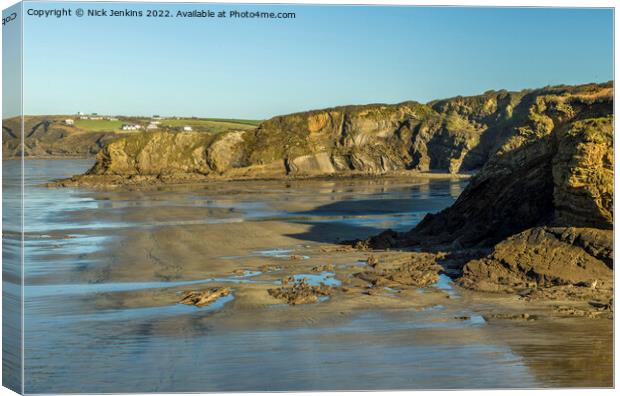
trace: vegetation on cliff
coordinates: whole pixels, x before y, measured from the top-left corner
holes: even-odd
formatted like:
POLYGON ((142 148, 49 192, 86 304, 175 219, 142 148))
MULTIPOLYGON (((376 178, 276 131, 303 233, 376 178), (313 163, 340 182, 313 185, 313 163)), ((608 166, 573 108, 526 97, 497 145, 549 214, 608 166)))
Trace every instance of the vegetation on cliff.
MULTIPOLYGON (((24 137, 24 144, 23 151, 24 157, 35 157, 39 158, 54 157, 81 157, 94 156, 107 143, 121 135, 111 131, 97 130, 89 131, 76 127, 67 125, 58 117, 36 116, 25 116, 23 125, 24 137)), ((20 136, 22 128, 20 117, 14 117, 2 120, 2 150, 4 159, 20 157, 22 153, 21 140, 20 136)))
POLYGON ((316 176, 351 173, 375 175, 403 171, 473 172, 486 166, 487 172, 505 156, 515 156, 514 150, 529 141, 549 139, 548 133, 570 120, 603 117, 609 114, 612 93, 611 83, 576 86, 560 86, 518 92, 492 91, 474 97, 458 97, 423 104, 412 102, 389 105, 380 104, 338 107, 275 117, 262 123, 256 128, 223 132, 216 137, 204 137, 199 133, 175 137, 175 132, 145 132, 130 135, 105 146, 99 154, 96 165, 82 181, 88 183, 94 180, 92 176, 115 176, 113 183, 122 183, 127 176, 156 177, 170 179, 217 176, 222 178, 316 176))
MULTIPOLYGON (((24 116, 24 158, 50 158, 93 157, 108 143, 120 138, 127 137, 128 133, 122 130, 122 124, 135 124, 144 127, 154 121, 159 123, 154 125, 159 131, 182 132, 185 127, 189 127, 196 132, 215 134, 232 130, 241 130, 254 129, 261 122, 253 120, 245 120, 202 118, 161 118, 153 119, 145 117, 113 117, 91 116, 84 119, 71 116, 24 116)), ((22 128, 20 117, 13 117, 3 120, 2 136, 3 142, 2 148, 4 159, 21 157, 20 135, 22 128)))

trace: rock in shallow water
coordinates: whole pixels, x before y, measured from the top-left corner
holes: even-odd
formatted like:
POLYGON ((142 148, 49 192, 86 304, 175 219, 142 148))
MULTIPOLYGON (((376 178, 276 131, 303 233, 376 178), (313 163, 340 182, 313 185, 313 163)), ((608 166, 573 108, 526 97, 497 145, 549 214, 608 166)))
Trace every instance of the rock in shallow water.
POLYGON ((268 293, 275 298, 282 300, 288 304, 293 305, 315 303, 319 301, 321 297, 326 297, 332 295, 332 287, 323 284, 316 286, 311 285, 303 278, 295 281, 290 285, 290 281, 286 279, 282 281, 282 285, 289 285, 277 288, 268 289, 268 293))
POLYGON ((389 286, 400 287, 404 286, 421 287, 426 287, 438 282, 440 273, 443 268, 435 261, 443 254, 418 253, 414 253, 405 257, 396 257, 394 258, 386 257, 376 263, 372 270, 360 272, 354 275, 354 276, 367 282, 373 287, 382 287, 389 286))
POLYGON ((214 288, 201 291, 189 291, 185 293, 179 303, 189 305, 194 305, 200 307, 206 306, 216 301, 221 297, 229 295, 231 291, 230 289, 225 287, 226 288, 214 288))

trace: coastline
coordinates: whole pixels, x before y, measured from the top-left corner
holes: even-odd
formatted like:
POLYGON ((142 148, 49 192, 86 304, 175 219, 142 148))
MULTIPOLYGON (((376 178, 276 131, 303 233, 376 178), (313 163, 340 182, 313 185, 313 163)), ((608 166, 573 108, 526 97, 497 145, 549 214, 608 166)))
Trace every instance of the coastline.
MULTIPOLYGON (((351 384, 348 366, 330 365, 331 379, 320 383, 326 388, 382 385, 372 375, 383 368, 413 371, 428 358, 440 363, 434 374, 448 381, 442 368, 470 362, 453 384, 458 387, 515 386, 514 377, 529 387, 566 386, 612 386, 612 312, 590 305, 588 300, 530 298, 512 293, 486 293, 463 288, 457 285, 448 252, 423 252, 410 248, 364 250, 340 244, 343 239, 363 238, 389 227, 409 228, 427 212, 435 212, 451 204, 466 185, 466 181, 401 178, 341 178, 328 180, 217 182, 195 185, 98 191, 87 189, 47 189, 34 186, 26 215, 47 220, 26 235, 34 272, 27 276, 28 308, 41 320, 29 329, 38 342, 34 357, 57 350, 58 342, 74 346, 57 354, 50 364, 65 368, 67 360, 74 371, 90 379, 102 370, 98 365, 83 365, 69 356, 86 356, 78 337, 113 337, 102 355, 114 362, 125 362, 120 356, 148 339, 154 349, 192 359, 177 361, 182 378, 194 378, 209 363, 209 375, 219 370, 243 373, 248 368, 238 354, 264 360, 265 354, 280 350, 281 356, 327 359, 334 347, 350 361, 362 361, 361 382, 351 384), (283 283, 293 276, 328 282, 328 298, 313 303, 292 305, 269 290, 291 287, 283 283), (179 304, 185 294, 226 289, 231 293, 204 307, 179 304), (49 326, 61 317, 64 328, 47 338, 49 326), (311 356, 298 349, 298 345, 313 345, 311 356), (67 266, 56 265, 59 254, 67 260, 67 266), (123 333, 123 343, 117 343, 116 335, 123 333), (373 348, 383 351, 373 358, 373 348), (203 351, 217 342, 217 349, 203 351), (198 347, 205 353, 193 356, 198 347), (411 361, 411 354, 421 357, 411 361)), ((29 163, 44 169, 51 178, 79 171, 69 160, 66 164, 49 161, 48 165, 29 163)), ((278 365, 281 359, 272 359, 269 368, 281 378, 308 362, 278 365)), ((421 383, 422 377, 400 378, 389 383, 400 390, 421 383)), ((154 382, 149 361, 139 362, 146 389, 154 382)), ((254 383, 218 383, 219 389, 250 389, 254 383)), ((278 382, 271 389, 296 389, 296 382, 278 382)), ((68 386, 58 383, 56 390, 75 390, 79 382, 68 386)), ((43 372, 34 372, 33 378, 47 375, 43 372)), ((202 384, 188 381, 197 388, 202 384)))
POLYGON ((24 156, 23 158, 19 156, 15 156, 5 157, 3 155, 2 161, 7 161, 24 160, 28 161, 29 160, 93 160, 93 163, 96 159, 96 156, 78 156, 60 155, 55 156, 24 156))
POLYGON ((366 179, 371 180, 410 178, 434 180, 465 180, 471 178, 474 173, 459 173, 407 171, 400 170, 378 174, 363 172, 345 172, 330 174, 304 175, 300 174, 292 175, 267 175, 261 174, 251 175, 230 175, 214 174, 204 175, 192 173, 183 174, 161 175, 77 175, 70 178, 57 180, 46 184, 47 187, 69 187, 102 188, 145 187, 153 186, 198 185, 216 182, 272 181, 292 181, 315 180, 319 181, 326 180, 366 179))

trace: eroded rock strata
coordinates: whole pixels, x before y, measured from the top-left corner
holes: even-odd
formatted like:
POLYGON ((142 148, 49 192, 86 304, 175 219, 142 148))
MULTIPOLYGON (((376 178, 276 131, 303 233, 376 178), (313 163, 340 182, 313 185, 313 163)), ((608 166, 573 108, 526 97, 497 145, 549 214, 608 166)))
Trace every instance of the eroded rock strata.
MULTIPOLYGON (((460 97, 423 104, 408 102, 395 105, 348 106, 276 117, 251 130, 225 132, 217 135, 196 133, 140 133, 109 143, 99 152, 95 166, 85 175, 62 181, 58 185, 113 185, 203 181, 216 177, 225 179, 363 174, 387 174, 400 171, 477 172, 455 203, 439 213, 427 215, 417 227, 406 233, 397 233, 389 230, 367 240, 353 243, 359 249, 423 249, 430 253, 414 253, 406 264, 388 268, 377 267, 359 274, 356 279, 369 284, 414 285, 436 281, 440 266, 464 287, 478 290, 517 293, 525 298, 590 299, 601 310, 612 310, 613 250, 613 87, 608 83, 577 86, 562 86, 517 92, 498 91, 471 97, 460 97)), ((306 296, 304 286, 271 292, 284 299, 288 294, 306 296)))
POLYGON ((368 240, 354 242, 358 248, 377 249, 415 247, 461 255, 458 284, 475 290, 515 292, 525 296, 565 299, 593 299, 609 304, 613 291, 613 100, 610 92, 602 89, 587 93, 576 91, 539 96, 531 103, 527 119, 501 146, 478 173, 453 205, 439 213, 427 215, 417 227, 406 233, 386 231, 368 240), (475 251, 477 257, 468 257, 467 251, 475 251))
POLYGON ((427 103, 406 102, 394 105, 383 104, 339 107, 275 117, 250 130, 224 132, 219 134, 156 132, 137 133, 109 143, 98 153, 96 165, 86 174, 61 183, 67 185, 143 184, 167 182, 194 182, 212 178, 230 179, 300 177, 358 174, 373 175, 407 171, 459 173, 477 171, 503 151, 512 151, 511 145, 521 146, 524 140, 545 136, 545 128, 555 129, 556 124, 591 112, 593 117, 610 106, 612 92, 611 83, 576 86, 559 86, 518 92, 494 91, 471 97, 459 97, 427 103), (565 106, 578 114, 564 114, 565 106), (554 103, 551 96, 564 102, 554 103), (540 136, 529 136, 526 131, 540 136))

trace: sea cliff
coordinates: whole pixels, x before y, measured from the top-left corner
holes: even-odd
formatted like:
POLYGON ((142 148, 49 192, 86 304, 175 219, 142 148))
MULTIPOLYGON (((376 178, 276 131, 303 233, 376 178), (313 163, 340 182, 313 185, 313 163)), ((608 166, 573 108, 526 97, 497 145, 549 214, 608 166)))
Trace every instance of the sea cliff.
MULTIPOLYGON (((545 95, 537 96, 529 107, 528 116, 510 135, 473 178, 454 204, 437 214, 428 214, 414 229, 404 233, 386 232, 356 244, 361 247, 376 249, 397 248, 416 248, 425 250, 451 252, 450 262, 460 285, 476 290, 514 292, 528 298, 547 297, 562 299, 611 299, 613 292, 613 98, 610 89, 601 87, 589 92, 576 89, 568 91, 546 91, 545 95)), ((611 301, 605 305, 611 309, 611 301)))
POLYGON ((136 133, 110 142, 98 153, 96 165, 85 175, 68 180, 64 184, 113 185, 170 182, 192 182, 213 178, 236 179, 259 178, 306 177, 357 174, 368 175, 385 175, 397 172, 437 172, 454 173, 475 172, 483 168, 490 160, 494 161, 513 145, 520 145, 523 139, 545 139, 543 129, 553 122, 565 123, 578 118, 586 118, 588 112, 600 117, 611 114, 612 94, 611 83, 576 86, 561 86, 516 92, 494 91, 471 97, 458 97, 426 103, 406 102, 394 105, 381 104, 338 107, 274 117, 249 130, 233 130, 215 134, 184 132, 148 132, 136 133), (563 113, 563 105, 575 113, 563 113), (560 98, 556 104, 550 97, 560 98))
POLYGON ((538 298, 582 303, 579 309, 572 308, 568 314, 612 317, 613 301, 613 87, 611 83, 574 86, 558 86, 518 92, 495 91, 472 97, 459 97, 422 104, 409 102, 393 105, 346 106, 275 117, 253 129, 223 132, 218 134, 156 132, 135 134, 109 143, 97 154, 97 162, 86 174, 59 181, 53 186, 114 186, 261 178, 295 178, 328 176, 412 174, 423 172, 472 173, 471 181, 453 205, 440 212, 427 215, 414 229, 399 233, 389 230, 368 239, 345 242, 360 250, 374 251, 398 250, 412 253, 404 262, 371 264, 371 269, 354 275, 370 285, 368 294, 390 284, 415 284, 428 273, 436 277, 438 270, 450 275, 461 287, 486 292, 515 293, 525 300, 538 298))

